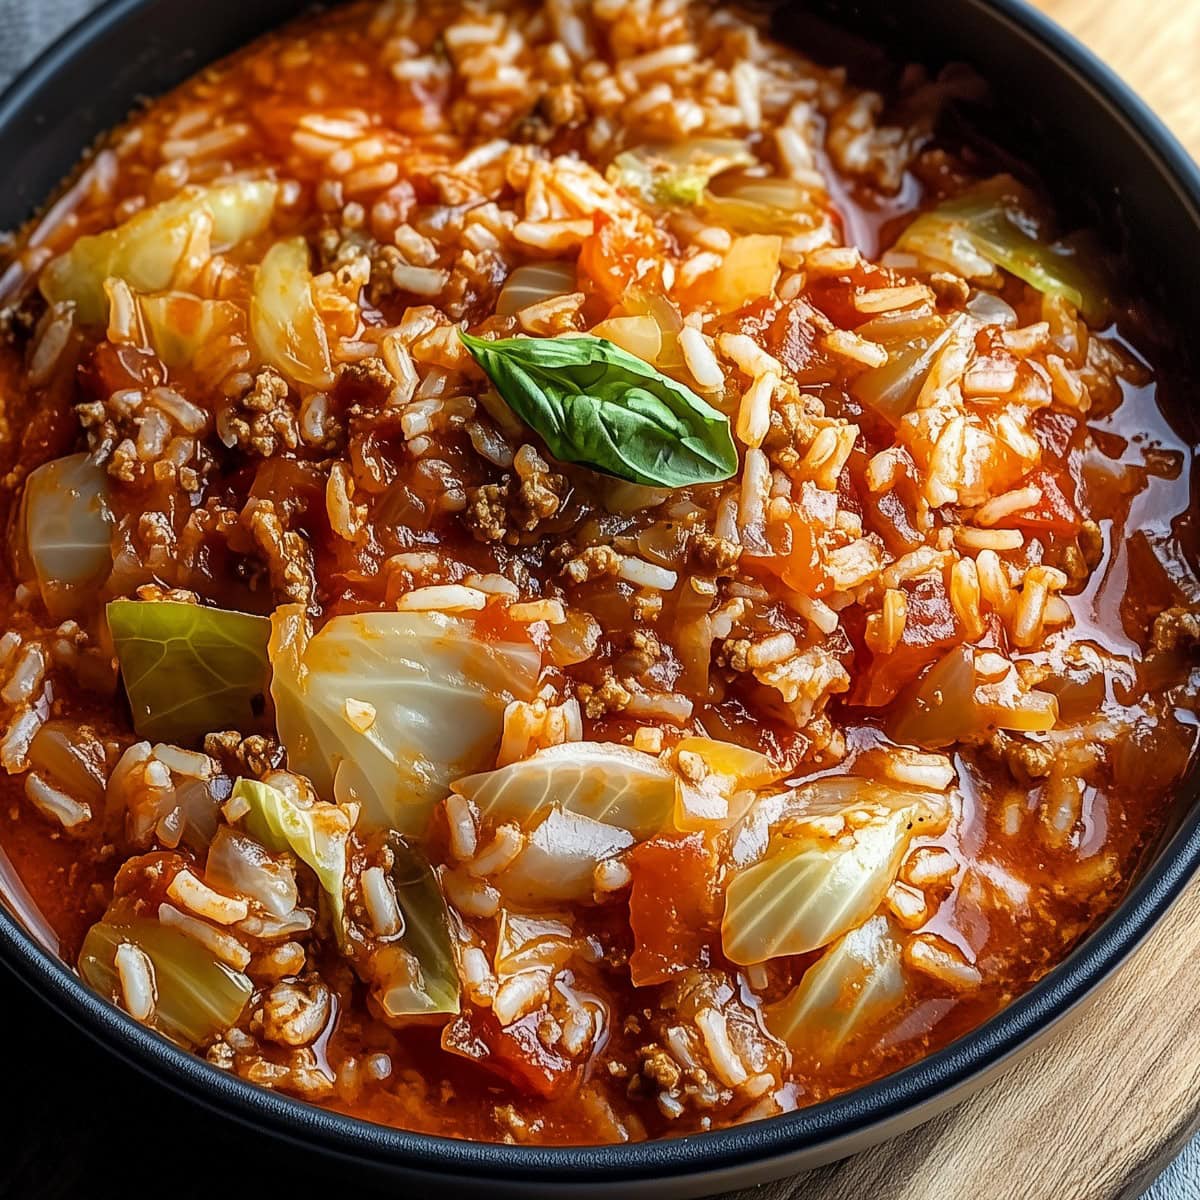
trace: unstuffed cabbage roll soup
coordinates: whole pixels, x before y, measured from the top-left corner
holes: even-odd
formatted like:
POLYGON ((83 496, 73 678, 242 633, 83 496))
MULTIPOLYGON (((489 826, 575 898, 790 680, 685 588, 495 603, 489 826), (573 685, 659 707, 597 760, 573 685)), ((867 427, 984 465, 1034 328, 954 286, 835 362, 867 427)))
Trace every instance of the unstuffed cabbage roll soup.
POLYGON ((1054 204, 1054 186, 966 126, 987 90, 969 70, 899 67, 875 82, 733 7, 687 0, 390 0, 312 14, 197 75, 105 137, 38 217, 0 244, 0 799, 0 876, 8 902, 97 991, 140 1023, 247 1081, 377 1123, 487 1142, 582 1144, 663 1138, 773 1117, 865 1084, 940 1049, 999 1011, 1063 960, 1114 907, 1164 832, 1195 748, 1200 592, 1190 511, 1194 451, 1159 403, 1181 385, 1162 325, 1102 227, 1054 204))

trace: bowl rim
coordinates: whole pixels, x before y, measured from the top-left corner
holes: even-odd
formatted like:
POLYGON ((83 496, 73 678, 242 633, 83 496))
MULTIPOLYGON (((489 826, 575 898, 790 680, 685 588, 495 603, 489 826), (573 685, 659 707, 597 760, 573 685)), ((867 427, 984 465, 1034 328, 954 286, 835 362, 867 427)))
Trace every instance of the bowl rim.
MULTIPOLYGON (((833 1151, 881 1126, 907 1127, 920 1110, 947 1102, 979 1076, 994 1071, 1088 999, 1152 931, 1200 868, 1200 766, 1195 763, 1179 787, 1188 808, 1180 825, 1143 876, 1108 917, 1070 955, 1009 1006, 942 1049, 883 1078, 820 1103, 752 1123, 682 1137, 614 1145, 557 1146, 513 1145, 448 1138, 380 1125, 321 1108, 244 1081, 166 1040, 90 990, 66 963, 44 949, 4 903, 0 903, 0 962, 75 1026, 151 1078, 224 1117, 352 1163, 499 1182, 607 1184, 666 1176, 679 1180, 829 1148, 833 1151)), ((1105 108, 1157 165, 1183 211, 1200 226, 1200 167, 1140 97, 1110 68, 1058 24, 1023 0, 968 0, 1024 35, 1033 38, 1105 108)), ((129 23, 154 0, 106 0, 56 39, 0 93, 0 129, 20 119, 46 89, 65 77, 90 42, 129 23)))

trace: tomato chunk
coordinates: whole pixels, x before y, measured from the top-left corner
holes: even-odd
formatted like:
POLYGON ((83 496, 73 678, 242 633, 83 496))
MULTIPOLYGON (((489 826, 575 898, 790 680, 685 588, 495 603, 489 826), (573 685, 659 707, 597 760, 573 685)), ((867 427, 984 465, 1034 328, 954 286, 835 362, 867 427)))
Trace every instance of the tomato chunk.
POLYGON ((684 971, 709 965, 718 935, 717 897, 714 884, 717 874, 716 855, 700 833, 683 836, 662 836, 650 840, 633 849, 625 859, 633 877, 630 899, 630 923, 634 937, 634 950, 630 957, 631 976, 635 987, 661 983, 684 971))
POLYGON ((557 1051, 546 1047, 538 1037, 537 1027, 546 1014, 541 1010, 530 1013, 504 1028, 489 1010, 472 1008, 466 1010, 445 1027, 442 1036, 443 1048, 488 1068, 522 1090, 546 1098, 553 1098, 569 1090, 576 1081, 575 1064, 557 1051))
POLYGON ((1078 532, 1081 526, 1081 518, 1073 502, 1069 499, 1054 472, 1046 468, 1040 468, 1030 474, 1022 486, 1036 486, 1042 491, 1041 499, 1033 505, 1012 515, 1005 523, 1070 537, 1078 532))

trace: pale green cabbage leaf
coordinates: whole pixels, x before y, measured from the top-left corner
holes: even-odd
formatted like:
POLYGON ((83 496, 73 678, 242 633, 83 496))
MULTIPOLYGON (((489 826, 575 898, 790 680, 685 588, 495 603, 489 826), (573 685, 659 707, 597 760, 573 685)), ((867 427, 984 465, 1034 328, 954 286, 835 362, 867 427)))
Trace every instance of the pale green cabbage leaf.
POLYGON ((24 549, 36 578, 44 605, 53 619, 60 620, 77 615, 93 601, 97 590, 109 576, 113 562, 111 543, 114 520, 109 504, 108 474, 88 455, 80 453, 52 460, 32 471, 26 480, 22 504, 24 549))
POLYGON ((327 335, 315 302, 308 247, 303 238, 296 237, 275 243, 268 251, 256 271, 250 305, 250 328, 255 343, 263 359, 295 383, 324 389, 332 385, 333 375, 327 335))
POLYGON ((191 1047, 204 1046, 237 1023, 254 990, 249 977, 215 960, 205 948, 182 932, 146 917, 121 921, 102 921, 92 926, 85 937, 78 961, 79 974, 96 991, 112 1000, 122 994, 114 959, 119 945, 127 942, 141 949, 153 964, 156 999, 150 1024, 171 1039, 191 1047))
POLYGON ((114 600, 107 605, 107 617, 136 731, 141 737, 182 744, 197 744, 206 733, 231 729, 249 733, 266 728, 267 644, 271 628, 266 617, 184 602, 157 600, 114 600))
POLYGON ((796 1053, 817 1064, 829 1064, 837 1060, 849 1043, 869 1033, 902 1002, 905 990, 900 943, 888 918, 880 914, 847 933, 829 948, 782 1001, 767 1010, 767 1027, 796 1053))
POLYGON ((531 642, 490 640, 477 634, 473 620, 430 612, 378 612, 333 617, 312 637, 303 608, 291 604, 275 611, 270 649, 277 728, 292 770, 308 776, 321 796, 362 803, 364 828, 389 828, 418 837, 423 834, 433 805, 445 797, 450 782, 495 760, 506 705, 513 700, 533 700, 542 655, 531 642), (360 729, 347 718, 347 699, 372 705, 375 717, 367 729, 360 729))
POLYGON ((245 831, 274 853, 289 851, 312 869, 328 898, 335 931, 342 942, 345 934, 345 889, 349 840, 356 814, 352 808, 318 801, 305 808, 279 789, 262 782, 239 778, 234 786, 230 801, 243 799, 251 806, 242 821, 245 831))
POLYGON ((527 826, 553 807, 624 829, 641 838, 650 837, 670 824, 680 783, 674 773, 653 756, 620 744, 581 742, 555 746, 498 769, 458 779, 451 789, 478 805, 484 820, 513 821, 527 826))
POLYGON ((80 322, 97 323, 105 321, 108 307, 103 285, 108 278, 120 278, 137 292, 158 292, 170 287, 190 245, 208 223, 208 250, 220 253, 268 228, 279 186, 267 180, 243 180, 204 188, 188 188, 177 196, 144 209, 113 229, 78 238, 67 252, 47 264, 40 276, 40 288, 48 303, 73 302, 80 322))
POLYGON ((723 950, 733 963, 750 964, 781 956, 806 953, 819 948, 866 921, 879 906, 915 833, 924 825, 932 831, 945 806, 945 798, 938 793, 908 793, 888 787, 871 787, 868 781, 852 780, 854 785, 842 807, 811 805, 802 816, 831 818, 837 834, 826 833, 820 825, 805 823, 772 836, 763 860, 736 873, 728 885, 722 929, 723 950), (839 829, 836 821, 848 817, 839 829))

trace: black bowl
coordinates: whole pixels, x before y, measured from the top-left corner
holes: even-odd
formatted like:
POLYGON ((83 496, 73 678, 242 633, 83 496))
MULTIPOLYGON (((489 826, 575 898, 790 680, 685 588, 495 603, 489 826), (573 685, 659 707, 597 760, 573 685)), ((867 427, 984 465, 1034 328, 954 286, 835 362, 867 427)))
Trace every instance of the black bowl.
MULTIPOLYGON (((563 1148, 498 1145, 442 1139, 359 1122, 244 1083, 163 1040, 87 989, 69 968, 39 947, 15 918, 0 905, 0 961, 69 1020, 147 1074, 216 1112, 362 1176, 497 1196, 686 1197, 763 1182, 850 1154, 912 1127, 953 1105, 1044 1040, 1082 1007, 1152 929, 1200 866, 1200 769, 1193 768, 1179 788, 1171 826, 1120 906, 1073 954, 1003 1012, 936 1054, 868 1086, 800 1111, 728 1130, 636 1145, 563 1148)), ((781 37, 827 35, 830 28, 876 39, 904 59, 968 62, 991 82, 1016 154, 1043 166, 1063 205, 1086 208, 1126 251, 1141 293, 1161 315, 1159 329, 1183 332, 1200 328, 1200 302, 1191 267, 1200 260, 1200 171, 1153 115, 1107 68, 1047 19, 1017 0, 812 0, 781 5, 774 21, 781 37)), ((0 195, 0 229, 18 226, 50 195, 95 137, 124 118, 139 98, 158 94, 297 11, 291 0, 111 0, 61 39, 0 98, 0 157, 6 176, 0 195)), ((1181 424, 1191 426, 1192 416, 1167 388, 1166 403, 1181 424)), ((1182 337, 1175 348, 1182 372, 1189 349, 1182 337)))

